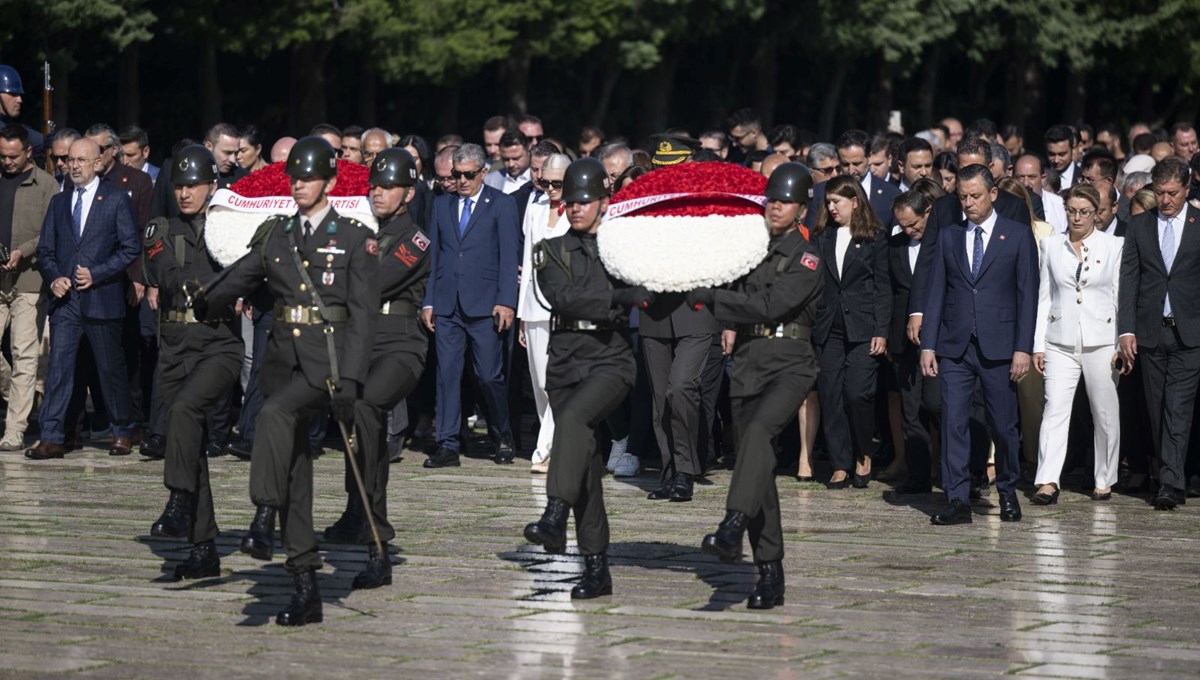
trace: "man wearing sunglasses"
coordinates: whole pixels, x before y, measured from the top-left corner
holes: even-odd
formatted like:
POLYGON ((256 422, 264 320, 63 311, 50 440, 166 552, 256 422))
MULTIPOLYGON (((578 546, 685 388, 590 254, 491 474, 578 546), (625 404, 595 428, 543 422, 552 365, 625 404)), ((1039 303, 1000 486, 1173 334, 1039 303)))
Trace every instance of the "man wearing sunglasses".
POLYGON ((487 419, 496 443, 495 461, 500 464, 512 463, 514 452, 505 380, 502 370, 503 333, 511 327, 518 296, 518 262, 520 250, 520 230, 514 198, 484 183, 488 155, 478 144, 466 144, 454 152, 451 174, 457 185, 457 194, 446 194, 436 200, 429 229, 431 261, 430 275, 420 315, 428 330, 435 333, 437 360, 436 427, 439 446, 424 465, 429 468, 459 465, 461 414, 460 387, 468 347, 487 410, 487 419))

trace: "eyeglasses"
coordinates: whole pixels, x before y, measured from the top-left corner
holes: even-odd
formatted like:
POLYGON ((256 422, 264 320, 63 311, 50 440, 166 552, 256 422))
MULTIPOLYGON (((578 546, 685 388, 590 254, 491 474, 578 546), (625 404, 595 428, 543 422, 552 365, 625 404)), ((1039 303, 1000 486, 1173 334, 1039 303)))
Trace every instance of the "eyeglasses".
POLYGON ((827 175, 834 175, 838 174, 839 170, 839 165, 835 164, 823 168, 819 167, 815 168, 817 171, 827 175))
POLYGON ((540 142, 545 139, 545 135, 535 136, 530 135, 526 137, 529 145, 531 146, 540 142))
POLYGON ((436 180, 442 183, 448 183, 454 180, 454 177, 451 175, 435 175, 436 180))
POLYGON ((482 169, 479 169, 471 171, 461 171, 456 169, 451 171, 452 178, 457 180, 463 178, 470 180, 474 180, 481 171, 482 173, 482 169))
POLYGON ((67 157, 65 161, 67 165, 82 165, 88 163, 94 162, 98 159, 93 158, 73 157, 67 157))
POLYGON ((556 190, 561 190, 564 184, 562 180, 553 180, 539 179, 536 184, 543 189, 547 189, 552 188, 556 190))
POLYGON ((111 144, 107 145, 104 145, 99 147, 100 152, 101 154, 106 153, 115 146, 111 144))
POLYGON ((1067 215, 1071 217, 1083 217, 1085 218, 1093 216, 1097 211, 1093 209, 1080 210, 1069 208, 1066 211, 1067 215))
POLYGON ((52 154, 51 157, 52 161, 56 163, 67 163, 69 158, 67 155, 60 155, 52 154))
POLYGON ((1081 175, 1081 181, 1091 185, 1095 185, 1097 183, 1106 181, 1106 178, 1102 176, 1092 177, 1085 175, 1081 175))

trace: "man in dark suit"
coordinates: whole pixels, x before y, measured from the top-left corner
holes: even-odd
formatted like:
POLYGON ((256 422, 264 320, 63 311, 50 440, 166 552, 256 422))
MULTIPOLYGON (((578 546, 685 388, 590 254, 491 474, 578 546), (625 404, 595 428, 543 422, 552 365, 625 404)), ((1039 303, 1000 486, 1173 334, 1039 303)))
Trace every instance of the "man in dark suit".
POLYGON ((452 174, 458 184, 458 195, 449 194, 437 200, 429 230, 431 246, 431 272, 421 312, 422 320, 435 337, 437 360, 437 450, 425 463, 426 467, 459 466, 461 413, 460 394, 463 365, 469 347, 488 412, 487 416, 496 444, 496 463, 511 463, 514 455, 505 381, 502 371, 502 333, 511 327, 518 296, 518 267, 521 239, 516 206, 511 197, 496 189, 484 186, 487 157, 482 147, 468 143, 454 153, 452 174))
POLYGON ((1158 201, 1157 209, 1132 217, 1126 233, 1119 290, 1118 329, 1122 360, 1130 364, 1141 360, 1152 437, 1160 459, 1160 488, 1153 501, 1156 509, 1169 510, 1185 502, 1186 479, 1184 469, 1197 390, 1200 379, 1200 233, 1200 211, 1186 203, 1191 170, 1183 160, 1169 156, 1152 169, 1152 186, 1158 201))
POLYGON ((933 524, 947 525, 971 522, 968 421, 976 379, 981 384, 995 451, 1001 521, 1019 521, 1022 516, 1015 489, 1019 476, 1019 438, 1016 384, 1029 370, 1034 334, 1039 285, 1037 250, 1031 229, 998 214, 992 207, 998 191, 987 167, 976 163, 958 171, 958 192, 966 218, 961 224, 948 227, 938 243, 929 276, 924 328, 921 334, 921 370, 926 377, 942 376, 942 484, 950 504, 930 519, 933 524))
POLYGON ((910 190, 897 197, 893 211, 901 231, 891 236, 889 243, 889 266, 892 294, 892 318, 887 341, 901 397, 901 423, 908 474, 908 478, 894 489, 899 494, 922 494, 931 492, 931 440, 927 422, 929 416, 936 418, 940 415, 940 386, 936 377, 926 377, 921 374, 919 338, 909 339, 907 332, 908 311, 912 282, 918 265, 930 266, 931 259, 920 260, 919 255, 926 246, 923 240, 932 205, 922 193, 910 190))
POLYGON ((45 217, 37 250, 40 269, 53 297, 48 304, 51 346, 45 396, 40 416, 41 442, 25 454, 30 459, 58 458, 64 456, 64 419, 74 383, 75 364, 81 339, 86 335, 98 366, 104 401, 113 425, 112 455, 127 455, 131 450, 130 394, 122 346, 122 326, 126 311, 124 270, 140 255, 140 244, 128 193, 99 178, 101 150, 95 142, 85 137, 71 144, 69 164, 73 189, 55 196, 45 217))
POLYGON ((1057 124, 1050 127, 1046 132, 1044 138, 1046 155, 1049 166, 1059 173, 1062 191, 1081 181, 1082 175, 1080 164, 1075 161, 1075 153, 1079 144, 1078 132, 1072 126, 1064 124, 1057 124))
MULTIPOLYGON (((891 204, 900 191, 895 185, 873 176, 869 171, 869 151, 871 144, 871 137, 863 130, 849 130, 842 134, 836 144, 839 161, 839 173, 852 175, 858 179, 869 199, 872 208, 880 222, 890 229, 895 223, 891 204)), ((824 200, 825 181, 814 187, 813 205, 822 205, 824 200)), ((816 216, 820 210, 810 210, 805 219, 805 225, 811 230, 816 224, 816 216)))

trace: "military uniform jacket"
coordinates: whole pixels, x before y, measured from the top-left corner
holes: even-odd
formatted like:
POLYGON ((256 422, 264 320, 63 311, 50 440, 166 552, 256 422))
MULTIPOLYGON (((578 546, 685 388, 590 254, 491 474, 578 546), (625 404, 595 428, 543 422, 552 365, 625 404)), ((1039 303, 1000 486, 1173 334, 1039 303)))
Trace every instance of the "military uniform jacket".
POLYGON ((144 274, 148 285, 159 287, 160 359, 165 370, 175 367, 189 373, 201 359, 218 355, 239 358, 245 353, 238 316, 231 306, 210 309, 207 321, 200 323, 169 322, 171 315, 186 312, 186 297, 182 289, 184 281, 209 279, 222 268, 211 258, 204 241, 205 217, 203 213, 187 220, 177 217, 171 219, 155 218, 144 230, 144 274))
POLYGON ((417 314, 423 299, 430 266, 428 254, 430 243, 428 236, 416 223, 410 213, 406 212, 392 218, 380 227, 378 234, 379 246, 379 280, 381 303, 401 303, 414 309, 413 314, 383 314, 379 316, 373 351, 373 358, 396 351, 414 353, 424 357, 428 347, 426 331, 417 314))
POLYGON ((664 293, 658 294, 648 308, 640 312, 639 321, 639 332, 643 337, 664 338, 678 338, 693 335, 701 335, 719 333, 724 329, 706 306, 697 310, 685 303, 686 293, 664 293))
MULTIPOLYGON (((326 308, 346 308, 347 320, 332 323, 340 376, 364 384, 370 359, 379 307, 379 273, 378 242, 368 228, 355 220, 341 216, 331 209, 309 238, 304 238, 300 215, 272 217, 260 227, 251 244, 251 251, 233 264, 223 277, 208 286, 207 300, 211 309, 223 308, 265 282, 279 307, 313 307, 313 296, 297 272, 288 235, 294 236, 300 258, 326 308)), ((290 381, 293 370, 301 371, 309 385, 324 390, 331 370, 325 336, 325 324, 303 324, 276 318, 269 336, 261 371, 263 392, 270 395, 290 381)))
POLYGON ((545 240, 534 247, 533 259, 538 287, 554 315, 563 319, 588 321, 605 325, 606 330, 552 330, 548 353, 546 390, 554 390, 572 387, 598 371, 621 372, 632 386, 636 371, 628 335, 628 309, 613 302, 612 293, 615 281, 604 268, 599 258, 594 235, 579 235, 573 230, 562 236, 545 240))
MULTIPOLYGON (((738 327, 744 327, 757 324, 776 326, 795 323, 809 329, 813 326, 822 292, 824 273, 819 259, 806 239, 795 229, 782 236, 772 236, 768 256, 748 274, 728 288, 714 290, 713 314, 720 322, 738 327)), ((797 339, 764 337, 740 332, 735 347, 730 395, 736 397, 758 394, 778 374, 815 361, 810 336, 806 334, 797 339)))

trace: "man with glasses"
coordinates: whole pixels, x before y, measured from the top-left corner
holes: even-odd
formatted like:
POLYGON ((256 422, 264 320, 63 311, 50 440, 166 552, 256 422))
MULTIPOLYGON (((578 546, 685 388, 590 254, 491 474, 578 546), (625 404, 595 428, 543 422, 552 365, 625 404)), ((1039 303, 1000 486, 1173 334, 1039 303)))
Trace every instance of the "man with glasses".
POLYGON ((763 134, 761 120, 757 112, 749 108, 744 108, 732 114, 727 120, 727 126, 729 130, 729 141, 744 154, 755 150, 764 151, 769 149, 769 143, 767 137, 763 134))
POLYGON ((68 178, 67 158, 69 157, 69 149, 71 144, 83 135, 75 128, 61 128, 55 132, 51 144, 51 158, 55 166, 55 179, 60 189, 68 178))
POLYGON ((1095 187, 1102 195, 1115 186, 1117 174, 1117 165, 1115 159, 1104 149, 1094 149, 1084 156, 1081 165, 1081 181, 1095 187))
POLYGON ((811 145, 807 158, 807 164, 812 172, 814 183, 823 183, 839 174, 839 161, 836 148, 831 144, 823 142, 811 145))
POLYGON ((434 333, 437 358, 436 430, 438 439, 437 448, 424 465, 430 468, 460 465, 461 380, 468 348, 487 409, 487 419, 496 444, 495 461, 499 464, 510 464, 515 454, 509 416, 507 389, 502 369, 503 333, 512 326, 518 295, 518 262, 520 255, 520 226, 513 197, 484 184, 487 156, 481 146, 468 143, 454 152, 451 175, 457 182, 457 195, 448 194, 436 200, 429 229, 431 260, 431 272, 420 315, 429 331, 434 333))
POLYGON ((369 167, 373 164, 377 154, 383 150, 391 146, 391 135, 387 131, 380 128, 372 128, 367 130, 362 134, 360 147, 362 155, 362 162, 369 167))
MULTIPOLYGON (((527 114, 521 117, 518 123, 518 129, 525 137, 527 148, 531 148, 536 144, 544 140, 545 136, 542 122, 540 118, 536 116, 527 114)), ((503 150, 503 141, 501 144, 503 150)))
POLYGON ((506 194, 513 194, 524 185, 530 181, 530 167, 529 146, 526 136, 521 131, 510 131, 504 133, 500 141, 500 165, 486 175, 484 181, 487 186, 501 191, 506 194))

